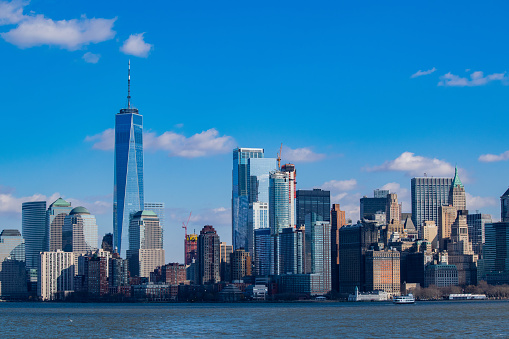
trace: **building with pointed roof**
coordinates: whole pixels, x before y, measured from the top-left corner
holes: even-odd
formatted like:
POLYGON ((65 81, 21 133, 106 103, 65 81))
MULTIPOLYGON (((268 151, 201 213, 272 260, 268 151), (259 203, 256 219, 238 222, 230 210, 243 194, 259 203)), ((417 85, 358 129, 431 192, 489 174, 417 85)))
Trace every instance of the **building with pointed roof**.
POLYGON ((459 168, 455 167, 455 173, 452 184, 450 189, 449 198, 449 204, 456 208, 458 210, 466 210, 466 200, 465 189, 459 177, 458 173, 458 169, 459 168))

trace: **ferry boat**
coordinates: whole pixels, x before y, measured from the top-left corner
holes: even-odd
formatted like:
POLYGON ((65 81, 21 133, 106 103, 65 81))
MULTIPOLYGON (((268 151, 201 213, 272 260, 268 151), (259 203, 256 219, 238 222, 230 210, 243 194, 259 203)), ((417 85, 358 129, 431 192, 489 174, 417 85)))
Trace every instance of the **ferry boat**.
POLYGON ((393 303, 396 304, 411 304, 415 303, 415 299, 413 295, 411 293, 405 296, 395 296, 393 299, 393 303))

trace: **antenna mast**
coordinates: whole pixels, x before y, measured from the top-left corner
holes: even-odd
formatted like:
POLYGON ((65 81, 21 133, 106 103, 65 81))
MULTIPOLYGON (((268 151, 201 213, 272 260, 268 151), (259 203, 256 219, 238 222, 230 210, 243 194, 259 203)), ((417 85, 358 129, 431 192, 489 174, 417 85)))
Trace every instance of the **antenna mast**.
POLYGON ((127 95, 128 103, 128 110, 130 107, 130 98, 131 100, 130 91, 130 61, 129 59, 128 66, 128 97, 127 95))

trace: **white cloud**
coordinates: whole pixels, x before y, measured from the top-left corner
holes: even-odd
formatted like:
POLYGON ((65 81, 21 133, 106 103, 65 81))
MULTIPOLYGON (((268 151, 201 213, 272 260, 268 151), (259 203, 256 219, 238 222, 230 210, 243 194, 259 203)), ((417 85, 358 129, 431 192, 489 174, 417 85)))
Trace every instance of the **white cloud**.
POLYGON ((467 209, 471 211, 470 213, 475 210, 478 210, 485 207, 490 206, 497 206, 499 201, 495 198, 491 197, 487 197, 473 196, 469 193, 466 193, 466 197, 467 209))
POLYGON ((463 87, 468 86, 472 87, 475 86, 482 86, 492 81, 502 81, 505 85, 509 79, 505 76, 507 72, 501 73, 495 73, 484 76, 484 73, 481 71, 476 71, 470 74, 470 79, 466 77, 462 77, 451 73, 450 72, 440 77, 441 79, 437 86, 459 87, 463 87))
POLYGON ((90 63, 96 64, 99 60, 100 58, 100 54, 94 54, 90 52, 88 52, 84 54, 82 58, 83 58, 85 62, 90 63))
POLYGON ((28 5, 28 1, 14 0, 10 2, 0 1, 0 25, 4 25, 15 24, 21 21, 24 17, 23 12, 23 8, 28 5))
MULTIPOLYGON (((393 160, 387 161, 381 165, 365 169, 370 172, 383 171, 399 171, 404 172, 410 176, 421 176, 425 173, 430 176, 454 176, 454 166, 447 162, 436 158, 428 158, 421 156, 417 156, 411 152, 403 152, 400 156, 393 160)), ((462 178, 466 178, 464 171, 460 170, 460 174, 463 173, 462 178)))
MULTIPOLYGON (((89 210, 91 214, 96 215, 100 215, 107 214, 111 213, 113 209, 113 205, 111 201, 112 199, 108 201, 101 200, 90 198, 81 199, 71 198, 63 198, 72 204, 73 207, 83 206, 89 210)), ((53 200, 48 201, 48 205, 54 201, 53 200)), ((106 196, 102 199, 110 197, 106 196)))
POLYGON ((414 78, 419 77, 424 75, 428 75, 436 71, 437 70, 434 66, 433 68, 425 71, 420 70, 410 76, 412 77, 410 78, 414 78))
POLYGON ((331 180, 327 182, 324 183, 321 187, 321 189, 328 190, 336 192, 341 191, 349 191, 354 189, 357 187, 357 183, 356 179, 351 179, 347 180, 331 180))
POLYGON ((287 161, 292 162, 314 162, 322 160, 327 156, 325 154, 317 153, 313 152, 311 148, 307 147, 294 149, 290 148, 291 147, 284 146, 282 152, 283 157, 285 162, 287 161))
POLYGON ((410 192, 407 188, 401 187, 400 183, 392 182, 386 184, 381 187, 381 189, 388 190, 392 193, 396 193, 398 197, 398 202, 402 205, 403 211, 411 211, 411 199, 410 192))
POLYGON ((482 162, 492 162, 505 161, 509 160, 509 150, 498 155, 492 154, 486 154, 479 156, 478 160, 482 162))
MULTIPOLYGON (((144 150, 156 150, 168 151, 170 156, 175 156, 189 158, 208 156, 231 152, 235 145, 234 139, 230 136, 219 136, 219 132, 214 128, 195 134, 188 138, 181 134, 170 131, 168 131, 159 136, 153 132, 148 132, 144 133, 144 150)), ((91 136, 87 136, 85 139, 86 142, 94 142, 92 148, 102 150, 114 150, 114 129, 107 129, 101 133, 91 136)))
POLYGON ((43 201, 52 202, 56 200, 60 195, 59 193, 55 193, 48 197, 48 196, 38 193, 31 196, 21 197, 16 197, 11 193, 0 193, 0 214, 5 213, 21 213, 22 207, 22 203, 26 202, 43 201))
POLYGON ((124 54, 136 56, 146 58, 153 47, 153 45, 149 44, 144 41, 144 33, 140 33, 138 34, 134 34, 130 35, 128 39, 124 41, 124 43, 120 49, 124 54))

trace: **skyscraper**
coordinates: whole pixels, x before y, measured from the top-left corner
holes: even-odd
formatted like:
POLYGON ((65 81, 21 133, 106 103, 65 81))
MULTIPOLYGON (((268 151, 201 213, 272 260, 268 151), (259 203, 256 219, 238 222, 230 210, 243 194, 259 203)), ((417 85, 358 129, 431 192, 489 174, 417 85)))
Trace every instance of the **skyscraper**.
POLYGON ((210 225, 206 225, 200 232, 198 239, 198 279, 197 277, 198 283, 202 285, 207 284, 213 284, 220 281, 220 240, 218 235, 214 228, 210 225))
POLYGON ((74 253, 58 250, 53 252, 42 252, 40 255, 40 266, 38 278, 38 294, 42 300, 55 300, 63 297, 65 292, 74 291, 75 262, 75 257, 74 253))
POLYGON ((311 226, 306 224, 306 215, 313 215, 314 220, 330 222, 330 191, 325 191, 320 189, 306 190, 301 189, 296 192, 297 226, 311 226))
POLYGON ((279 269, 279 274, 304 274, 304 260, 303 255, 304 251, 303 247, 304 243, 304 232, 300 229, 298 230, 293 227, 289 227, 282 230, 278 237, 279 241, 280 256, 279 269))
POLYGON ((62 230, 64 223, 65 217, 69 214, 72 209, 71 204, 63 199, 59 198, 48 207, 47 214, 47 220, 49 231, 49 251, 55 251, 62 248, 62 230))
POLYGON ((90 213, 85 207, 80 206, 71 210, 68 216, 65 217, 62 232, 62 249, 67 252, 84 253, 98 249, 98 227, 96 221, 95 216, 90 214, 90 213))
POLYGON ((339 292, 339 229, 345 225, 346 225, 346 215, 345 211, 341 211, 340 204, 333 204, 331 211, 331 286, 332 290, 339 292))
POLYGON ((507 189, 505 193, 501 196, 501 221, 504 222, 509 222, 509 189, 507 189))
POLYGON ((278 276, 280 267, 280 256, 279 235, 284 228, 291 227, 290 208, 289 194, 290 190, 290 178, 288 172, 276 171, 271 171, 269 177, 269 225, 271 232, 271 241, 270 264, 271 274, 278 276))
POLYGON ((468 232, 469 238, 472 243, 473 250, 476 255, 481 255, 483 245, 485 242, 485 225, 488 223, 492 223, 492 219, 490 214, 474 213, 476 214, 468 214, 467 216, 468 232))
POLYGON ((458 175, 458 170, 456 166, 455 171, 455 175, 453 179, 449 195, 449 204, 456 208, 458 210, 466 210, 466 199, 465 190, 463 185, 458 175))
POLYGON ((39 265, 39 253, 42 252, 47 251, 49 246, 49 231, 46 220, 46 201, 37 201, 35 202, 26 202, 22 204, 22 234, 25 241, 25 259, 27 268, 32 269, 37 269, 39 265))
POLYGON ((441 206, 450 204, 449 198, 453 179, 451 178, 438 178, 418 177, 411 179, 411 192, 412 218, 413 224, 417 227, 419 232, 424 220, 433 221, 438 225, 439 224, 440 208, 441 206))
POLYGON ((18 230, 12 229, 5 229, 0 234, 0 263, 6 259, 10 259, 25 262, 25 241, 18 230))
POLYGON ((130 66, 129 64, 128 77, 128 107, 121 110, 115 117, 115 163, 113 215, 114 243, 114 249, 121 254, 125 253, 125 247, 122 248, 123 243, 128 243, 128 231, 131 215, 144 209, 143 161, 143 116, 139 114, 138 109, 131 107, 130 98, 130 66))
POLYGON ((290 205, 290 225, 292 226, 296 226, 295 220, 296 214, 295 208, 296 192, 296 172, 295 165, 293 164, 285 164, 281 166, 281 171, 284 172, 288 173, 289 181, 289 197, 288 197, 290 205))
POLYGON ((161 229, 162 229, 164 233, 165 219, 165 204, 161 202, 145 202, 144 205, 144 210, 148 210, 154 212, 158 216, 161 229))
POLYGON ((153 211, 139 211, 132 216, 129 229, 129 249, 127 252, 127 258, 129 261, 129 268, 132 276, 149 277, 151 272, 158 267, 164 265, 165 256, 165 252, 163 248, 163 242, 162 231, 158 217, 153 211))
POLYGON ((483 279, 484 279, 491 284, 496 284, 509 283, 509 222, 499 222, 495 223, 487 223, 485 226, 485 244, 483 249, 484 275, 483 279))
POLYGON ((255 264, 255 275, 260 276, 266 276, 270 275, 270 263, 271 241, 270 228, 262 228, 254 230, 255 244, 255 256, 254 260, 255 264))

